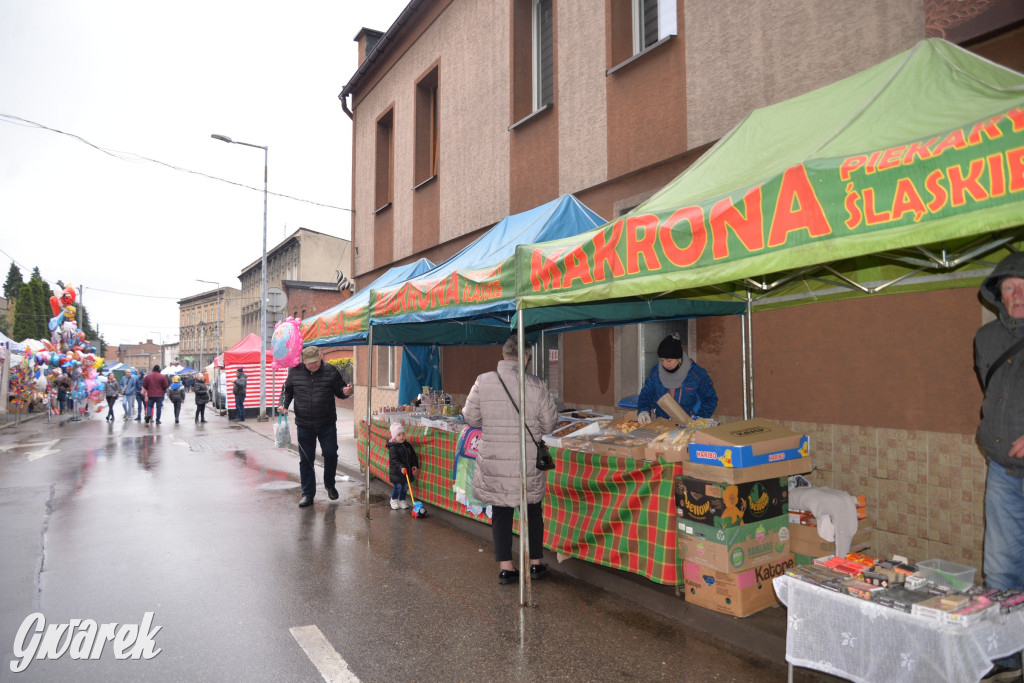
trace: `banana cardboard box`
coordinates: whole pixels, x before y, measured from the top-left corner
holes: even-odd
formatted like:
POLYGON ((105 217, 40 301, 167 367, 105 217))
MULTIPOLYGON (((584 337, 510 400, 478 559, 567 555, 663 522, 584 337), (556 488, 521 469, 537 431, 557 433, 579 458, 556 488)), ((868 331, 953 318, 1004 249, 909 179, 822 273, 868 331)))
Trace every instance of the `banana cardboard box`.
POLYGON ((690 521, 715 527, 729 527, 755 523, 768 519, 788 514, 788 477, 778 477, 738 484, 705 480, 681 475, 675 477, 674 487, 677 515, 690 521))
POLYGON ((677 517, 677 542, 680 558, 724 573, 738 573, 768 562, 778 561, 790 554, 788 513, 753 524, 729 527, 716 527, 697 523, 677 517))

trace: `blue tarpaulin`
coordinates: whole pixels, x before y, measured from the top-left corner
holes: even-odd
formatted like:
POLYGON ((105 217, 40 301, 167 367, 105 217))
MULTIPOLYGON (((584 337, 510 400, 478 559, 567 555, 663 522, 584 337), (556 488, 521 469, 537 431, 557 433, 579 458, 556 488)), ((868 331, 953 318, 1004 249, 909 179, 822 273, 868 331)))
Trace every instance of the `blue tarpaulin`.
POLYGON ((403 350, 398 399, 398 404, 411 405, 424 386, 441 389, 440 355, 438 345, 405 345, 403 350))

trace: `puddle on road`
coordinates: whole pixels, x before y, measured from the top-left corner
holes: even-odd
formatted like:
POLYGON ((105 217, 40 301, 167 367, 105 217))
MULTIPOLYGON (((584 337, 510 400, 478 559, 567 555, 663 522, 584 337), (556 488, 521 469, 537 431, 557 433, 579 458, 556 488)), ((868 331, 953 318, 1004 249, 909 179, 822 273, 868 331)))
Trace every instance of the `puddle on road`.
POLYGON ((279 480, 264 483, 257 486, 257 490, 286 490, 300 488, 300 482, 279 480))

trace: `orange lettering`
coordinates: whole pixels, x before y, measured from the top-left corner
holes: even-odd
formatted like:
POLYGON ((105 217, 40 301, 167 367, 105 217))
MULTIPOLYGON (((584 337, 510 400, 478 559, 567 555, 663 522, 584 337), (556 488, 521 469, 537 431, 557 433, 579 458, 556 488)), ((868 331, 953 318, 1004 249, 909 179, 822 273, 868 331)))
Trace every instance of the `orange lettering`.
MULTIPOLYGON (((702 209, 698 206, 689 206, 677 210, 659 229, 659 239, 666 257, 674 266, 681 267, 689 266, 696 262, 704 252, 707 244, 707 233, 704 222, 702 209), (681 221, 686 221, 689 225, 691 237, 689 245, 684 248, 679 247, 673 239, 676 224, 681 221)), ((685 230, 678 230, 681 235, 685 230)))
POLYGON ((658 218, 653 215, 640 215, 626 218, 627 241, 627 266, 629 274, 641 273, 639 260, 642 255, 647 269, 654 271, 662 269, 654 247, 657 234, 658 218))
POLYGON ((787 169, 784 173, 771 225, 768 243, 769 247, 779 246, 785 243, 790 232, 797 230, 807 230, 811 237, 827 235, 831 233, 831 228, 810 183, 805 166, 799 165, 787 169))
POLYGON ((625 274, 625 270, 616 248, 620 240, 624 221, 619 220, 612 225, 610 238, 606 242, 607 229, 600 231, 594 235, 594 279, 600 281, 606 280, 605 265, 609 267, 611 277, 618 277, 625 274))
POLYGON ((966 195, 970 195, 974 201, 983 201, 989 197, 979 181, 985 167, 984 159, 973 159, 969 166, 967 176, 963 176, 963 169, 959 166, 951 166, 947 172, 950 184, 951 204, 955 207, 963 206, 966 202, 966 195))
POLYGON ((756 186, 747 192, 741 200, 746 210, 746 216, 740 213, 739 208, 728 198, 718 201, 712 209, 710 216, 713 258, 718 259, 725 258, 729 256, 728 232, 731 228, 747 251, 756 251, 762 249, 764 245, 762 208, 761 203, 761 186, 756 186))

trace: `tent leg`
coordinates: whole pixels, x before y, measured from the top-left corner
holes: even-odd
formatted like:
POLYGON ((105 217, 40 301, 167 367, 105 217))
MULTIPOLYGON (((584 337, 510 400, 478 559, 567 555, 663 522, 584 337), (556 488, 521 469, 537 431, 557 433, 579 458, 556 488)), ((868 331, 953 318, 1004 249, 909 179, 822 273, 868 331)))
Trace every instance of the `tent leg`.
POLYGON ((370 485, 371 481, 370 462, 371 445, 370 440, 372 407, 372 381, 374 366, 373 327, 371 323, 368 327, 368 361, 367 388, 366 421, 367 429, 365 445, 365 518, 370 520, 370 485))
POLYGON ((750 419, 754 417, 753 356, 752 325, 752 294, 747 292, 747 310, 741 318, 743 367, 744 419, 750 419))
POLYGON ((528 543, 529 531, 527 507, 528 503, 527 494, 526 404, 525 389, 525 359, 526 355, 525 334, 523 323, 523 317, 520 313, 517 317, 517 343, 519 351, 518 358, 519 401, 520 435, 521 477, 521 496, 519 537, 520 555, 520 606, 528 606, 531 602, 531 588, 529 568, 529 558, 528 543))

